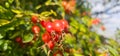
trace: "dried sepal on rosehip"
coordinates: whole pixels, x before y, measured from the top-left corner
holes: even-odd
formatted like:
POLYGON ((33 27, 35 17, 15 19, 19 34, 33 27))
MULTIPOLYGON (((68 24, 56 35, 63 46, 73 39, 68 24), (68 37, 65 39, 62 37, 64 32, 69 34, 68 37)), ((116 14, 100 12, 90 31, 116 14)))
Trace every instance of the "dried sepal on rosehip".
POLYGON ((32 31, 34 34, 38 34, 40 31, 40 27, 36 25, 32 26, 32 31))
POLYGON ((31 20, 35 25, 38 21, 39 22, 38 16, 32 15, 31 20))

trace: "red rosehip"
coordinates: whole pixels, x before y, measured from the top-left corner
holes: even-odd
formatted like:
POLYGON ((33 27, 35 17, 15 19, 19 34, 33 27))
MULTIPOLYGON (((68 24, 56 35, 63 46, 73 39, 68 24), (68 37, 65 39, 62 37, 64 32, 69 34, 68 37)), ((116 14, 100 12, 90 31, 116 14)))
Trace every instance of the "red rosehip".
POLYGON ((74 9, 76 2, 76 0, 72 0, 68 1, 63 0, 62 3, 62 5, 66 13, 70 14, 70 11, 71 13, 74 9))
POLYGON ((76 3, 76 0, 70 0, 69 3, 71 6, 71 7, 75 7, 76 3))
POLYGON ((61 51, 57 51, 52 55, 55 56, 63 56, 63 53, 61 51))
POLYGON ((46 21, 42 20, 41 22, 40 20, 40 24, 44 27, 45 27, 48 21, 46 21))
POLYGON ((64 27, 65 28, 63 29, 68 28, 68 23, 65 19, 61 19, 63 20, 60 20, 64 27))
POLYGON ((52 22, 47 22, 45 28, 47 32, 52 32, 53 30, 53 26, 52 22))
POLYGON ((49 41, 47 44, 48 47, 51 51, 53 49, 55 45, 53 41, 49 41))
POLYGON ((32 16, 31 19, 31 21, 35 24, 39 21, 37 16, 32 16))
POLYGON ((101 26, 101 30, 103 30, 104 32, 105 28, 104 26, 103 26, 101 26))
POLYGON ((96 25, 100 23, 100 19, 94 19, 91 21, 93 22, 91 23, 96 25))
POLYGON ((57 32, 62 32, 64 29, 64 27, 60 20, 55 20, 53 23, 53 29, 57 32))
POLYGON ((33 26, 32 27, 32 31, 34 34, 38 34, 40 31, 40 30, 39 26, 35 26, 37 25, 33 26))
POLYGON ((65 8, 67 4, 67 2, 66 1, 62 1, 62 6, 65 8))
POLYGON ((16 42, 21 43, 22 43, 22 38, 21 37, 17 37, 15 40, 16 42))
POLYGON ((49 33, 47 32, 42 35, 42 39, 44 43, 48 43, 51 39, 51 37, 49 33))

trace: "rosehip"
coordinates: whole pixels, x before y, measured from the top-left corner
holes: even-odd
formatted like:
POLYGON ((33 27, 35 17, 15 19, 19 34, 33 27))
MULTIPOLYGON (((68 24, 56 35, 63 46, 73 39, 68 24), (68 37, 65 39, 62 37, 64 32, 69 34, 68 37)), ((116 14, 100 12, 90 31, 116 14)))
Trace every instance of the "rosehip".
POLYGON ((47 22, 45 28, 47 32, 52 32, 53 30, 53 26, 52 22, 47 22))
POLYGON ((62 6, 65 8, 67 4, 67 2, 66 1, 62 1, 62 6))
POLYGON ((46 21, 42 20, 41 22, 40 20, 40 24, 44 27, 45 27, 48 21, 46 21))
POLYGON ((32 27, 32 31, 34 34, 38 34, 40 31, 40 30, 39 26, 35 26, 37 25, 33 26, 32 27))
POLYGON ((35 24, 39 21, 37 16, 32 16, 31 19, 31 21, 35 24))
POLYGON ((105 28, 104 26, 103 26, 101 26, 101 30, 103 30, 104 32, 105 28))
POLYGON ((64 29, 63 25, 60 20, 55 20, 53 23, 53 29, 57 32, 62 32, 64 29))
POLYGON ((95 24, 96 25, 100 23, 100 19, 94 19, 93 21, 92 19, 92 24, 95 24))
POLYGON ((53 49, 55 44, 54 43, 53 41, 49 41, 47 44, 48 48, 52 50, 53 49))
POLYGON ((21 43, 22 43, 22 38, 21 37, 17 37, 15 40, 16 42, 21 43))
POLYGON ((68 23, 65 19, 61 19, 63 20, 60 20, 64 27, 65 28, 63 29, 68 28, 68 23))
POLYGON ((49 33, 47 32, 42 35, 42 39, 44 43, 48 43, 51 39, 51 37, 49 33))

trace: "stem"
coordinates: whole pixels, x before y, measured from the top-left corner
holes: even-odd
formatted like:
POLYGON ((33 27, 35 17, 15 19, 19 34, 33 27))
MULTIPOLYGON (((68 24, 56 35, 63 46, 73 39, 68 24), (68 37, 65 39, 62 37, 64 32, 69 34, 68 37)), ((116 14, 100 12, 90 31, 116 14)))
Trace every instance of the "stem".
POLYGON ((50 55, 51 50, 49 50, 47 54, 47 56, 51 56, 50 55))

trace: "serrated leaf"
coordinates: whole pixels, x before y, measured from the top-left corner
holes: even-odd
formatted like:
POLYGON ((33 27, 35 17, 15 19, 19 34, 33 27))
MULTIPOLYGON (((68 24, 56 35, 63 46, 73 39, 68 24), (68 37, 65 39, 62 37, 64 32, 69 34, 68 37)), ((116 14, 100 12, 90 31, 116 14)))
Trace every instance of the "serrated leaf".
POLYGON ((23 43, 25 43, 29 42, 33 40, 33 34, 29 33, 29 34, 24 35, 23 39, 23 43))

